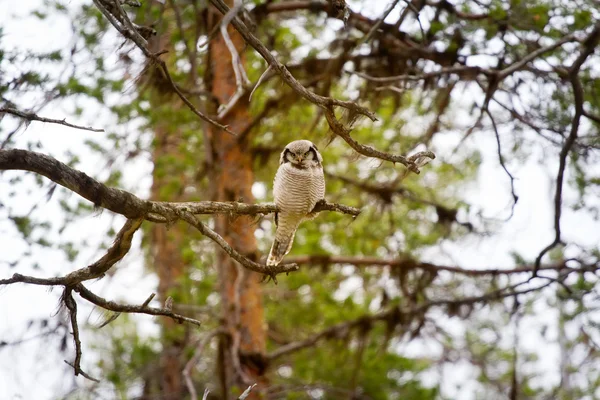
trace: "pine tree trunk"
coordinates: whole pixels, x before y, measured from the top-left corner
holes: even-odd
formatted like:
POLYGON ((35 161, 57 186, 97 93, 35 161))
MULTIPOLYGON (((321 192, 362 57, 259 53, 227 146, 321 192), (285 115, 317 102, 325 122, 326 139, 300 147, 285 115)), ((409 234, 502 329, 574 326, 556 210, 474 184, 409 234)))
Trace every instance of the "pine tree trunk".
MULTIPOLYGON (((265 341, 264 312, 262 302, 261 275, 243 269, 223 252, 218 251, 218 267, 220 275, 220 288, 224 327, 229 335, 222 338, 219 344, 219 377, 224 398, 229 399, 238 394, 252 383, 259 383, 263 380, 265 341)), ((255 202, 251 190, 254 182, 253 161, 246 143, 233 136, 211 126, 208 131, 213 160, 210 180, 213 184, 213 200, 255 202)), ((236 81, 231 60, 231 55, 221 34, 217 35, 210 43, 210 68, 208 79, 212 92, 219 100, 221 104, 227 103, 236 90, 236 81)), ((230 218, 226 216, 221 216, 216 219, 216 230, 236 249, 251 258, 257 258, 257 248, 254 233, 254 220, 249 217, 230 218)), ((243 96, 222 123, 230 126, 234 132, 241 132, 250 122, 247 97, 243 96)), ((245 46, 244 41, 231 26, 228 32, 244 64, 245 60, 243 53, 245 46)))
MULTIPOLYGON (((181 285, 188 272, 188 266, 182 256, 182 251, 188 244, 189 232, 184 224, 178 223, 168 228, 165 224, 153 224, 150 235, 150 259, 159 279, 158 288, 158 299, 162 304, 171 295, 177 304, 183 289, 181 285)), ((183 356, 189 340, 189 327, 177 323, 169 318, 160 318, 162 348, 158 364, 146 378, 145 386, 150 398, 158 396, 162 399, 182 399, 187 391, 182 374, 185 363, 183 356)), ((152 155, 154 166, 151 199, 163 201, 185 201, 183 187, 185 180, 185 166, 179 163, 182 157, 181 146, 184 139, 176 126, 168 121, 157 123, 154 127, 154 139, 152 155), (179 190, 173 189, 180 184, 179 190), (165 159, 172 160, 166 164, 165 159), (165 187, 172 190, 165 191, 165 187)), ((152 91, 151 102, 154 108, 169 106, 171 110, 183 109, 183 104, 172 92, 170 88, 166 89, 163 75, 157 68, 151 67, 147 69, 146 79, 152 91)), ((166 31, 149 42, 152 50, 157 51, 171 47, 171 31, 166 31)))

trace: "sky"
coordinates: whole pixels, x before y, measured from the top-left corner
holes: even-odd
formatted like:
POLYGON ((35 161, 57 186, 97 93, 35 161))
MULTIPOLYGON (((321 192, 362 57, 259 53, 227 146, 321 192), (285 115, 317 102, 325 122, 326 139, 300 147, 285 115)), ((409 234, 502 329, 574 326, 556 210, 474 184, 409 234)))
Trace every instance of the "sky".
MULTIPOLYGON (((73 388, 75 381, 81 385, 83 378, 62 379, 69 368, 62 359, 72 360, 73 355, 72 344, 63 355, 56 352, 58 337, 51 343, 33 338, 37 329, 26 329, 27 321, 40 318, 57 318, 58 291, 37 286, 11 285, 0 289, 0 340, 9 342, 27 340, 25 345, 0 347, 0 387, 7 391, 9 399, 50 399, 73 388)), ((513 218, 507 223, 498 226, 494 236, 485 237, 471 236, 458 242, 444 242, 424 255, 425 260, 470 268, 509 267, 515 263, 510 255, 515 250, 530 260, 554 238, 552 202, 557 165, 539 161, 550 159, 543 151, 537 151, 521 165, 509 164, 509 168, 516 177, 516 191, 520 197, 513 218)), ((482 150, 483 163, 476 179, 463 194, 474 205, 472 215, 458 214, 464 220, 475 220, 478 210, 488 217, 501 218, 506 216, 511 199, 508 179, 498 163, 493 132, 479 132, 469 140, 468 145, 482 150)), ((42 22, 32 18, 20 18, 28 12, 25 6, 0 15, 0 26, 4 28, 3 46, 10 48, 52 49, 68 46, 71 34, 68 22, 65 18, 51 18, 42 22)), ((44 152, 65 162, 67 150, 83 154, 77 168, 91 175, 100 174, 100 159, 83 145, 87 139, 102 140, 102 134, 72 129, 61 126, 34 122, 18 135, 15 147, 24 147, 28 141, 40 140, 44 152)), ((138 237, 131 253, 117 266, 115 275, 92 284, 91 289, 104 296, 141 304, 155 288, 157 281, 153 275, 144 273, 138 237)), ((121 225, 124 219, 105 211, 84 218, 66 229, 60 238, 77 240, 85 236, 91 244, 78 258, 84 266, 102 254, 96 245, 104 240, 107 227, 121 225)), ((562 225, 564 239, 591 245, 600 243, 600 229, 587 213, 575 213, 565 207, 562 225)), ((34 190, 32 176, 14 188, 18 194, 8 200, 9 179, 18 173, 6 172, 0 176, 0 200, 14 210, 24 213, 46 193, 34 190)), ((73 123, 103 128, 112 126, 114 121, 90 102, 81 118, 69 115, 69 104, 46 107, 38 114, 53 118, 66 118, 73 123)), ((31 259, 42 266, 41 270, 26 269, 27 263, 19 266, 19 273, 46 276, 70 272, 63 252, 44 250, 36 253, 31 259)), ((523 322, 520 347, 525 350, 539 350, 540 336, 536 330, 542 324, 556 324, 557 312, 541 305, 539 316, 523 322)), ((474 373, 467 366, 458 364, 443 369, 444 392, 462 399, 473 398, 476 387, 471 383, 456 389, 456 384, 474 373)), ((11 260, 21 254, 23 243, 6 218, 7 211, 0 208, 0 261, 11 260)), ((127 169, 126 184, 143 197, 148 195, 150 163, 143 159, 127 169)), ((463 134, 460 130, 437 136, 435 140, 436 162, 451 162, 457 155, 451 154, 463 134)), ((541 352, 537 367, 548 371, 547 378, 540 385, 555 385, 559 378, 554 368, 560 356, 556 345, 547 345, 541 352)), ((87 328, 81 333, 84 344, 84 367, 93 375, 94 352, 90 348, 96 338, 87 328)), ((419 356, 437 350, 428 348, 426 343, 411 342, 398 349, 408 356, 419 356)), ((81 306, 81 320, 94 324, 101 323, 103 316, 89 307, 81 306)), ((58 201, 43 202, 35 213, 48 216, 59 215, 58 201)), ((148 336, 157 333, 151 317, 134 317, 148 336)), ((454 118, 467 126, 474 116, 461 110, 454 118)), ((0 277, 7 277, 16 272, 0 262, 0 277)), ((508 327, 502 334, 503 340, 511 340, 513 331, 508 327)), ((361 11, 368 15, 381 15, 381 8, 361 11)), ((358 283, 349 279, 346 289, 350 294, 358 283)), ((448 323, 448 327, 461 334, 460 324, 448 323)), ((567 188, 564 195, 567 200, 574 198, 573 192, 567 188)), ((7 129, 14 123, 5 119, 0 122, 7 129)), ((33 10, 38 2, 30 0, 25 4, 33 10)), ((396 10, 388 19, 394 20, 398 15, 396 10)), ((423 377, 434 382, 438 377, 423 377)))

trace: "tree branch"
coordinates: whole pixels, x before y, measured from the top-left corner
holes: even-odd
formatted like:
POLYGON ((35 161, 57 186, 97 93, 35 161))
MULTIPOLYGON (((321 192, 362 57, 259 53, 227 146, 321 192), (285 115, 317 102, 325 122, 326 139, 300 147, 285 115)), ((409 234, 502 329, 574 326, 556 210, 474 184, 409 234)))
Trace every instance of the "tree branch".
MULTIPOLYGON (((335 116, 334 107, 346 108, 352 115, 369 117, 372 121, 378 120, 371 111, 351 101, 344 101, 318 95, 304 87, 289 71, 283 64, 276 59, 266 47, 246 26, 238 16, 234 16, 231 21, 233 25, 247 42, 251 46, 266 60, 272 70, 279 74, 283 81, 302 97, 324 110, 325 115, 331 129, 335 134, 341 137, 356 151, 367 156, 405 165, 411 171, 419 174, 419 167, 413 158, 389 154, 377 150, 369 146, 362 145, 350 137, 350 129, 346 128, 335 116)), ((222 0, 209 0, 223 15, 229 15, 230 9, 222 0)), ((432 152, 422 152, 419 157, 435 158, 432 152)))
MULTIPOLYGON (((27 277, 16 274, 11 278, 0 281, 5 284, 21 282, 45 285, 63 285, 70 286, 83 281, 100 277, 128 252, 133 234, 139 227, 144 219, 156 222, 173 222, 180 219, 187 222, 216 243, 235 260, 248 269, 268 275, 275 281, 275 275, 284 272, 291 272, 298 269, 297 265, 289 264, 272 267, 256 263, 235 250, 219 235, 196 218, 194 214, 213 214, 252 215, 272 213, 277 211, 275 204, 248 204, 233 202, 184 202, 180 203, 158 202, 143 200, 126 191, 107 187, 87 175, 68 166, 51 157, 42 154, 24 150, 11 149, 13 150, 0 150, 0 170, 24 170, 38 173, 92 201, 96 206, 105 208, 129 218, 117 236, 115 243, 103 257, 95 263, 61 278, 44 278, 27 277)), ((314 207, 313 212, 334 211, 348 214, 355 217, 361 213, 359 209, 343 205, 321 201, 314 207)))
POLYGON ((161 308, 149 307, 148 305, 144 304, 138 306, 134 305, 121 304, 107 300, 95 294, 88 289, 81 283, 73 288, 81 297, 102 308, 107 310, 117 312, 136 313, 168 317, 179 323, 186 322, 197 326, 201 326, 201 322, 195 319, 184 316, 173 312, 167 308, 161 308))
MULTIPOLYGON (((521 266, 514 268, 503 268, 467 269, 451 266, 446 266, 423 262, 408 258, 384 259, 376 257, 362 256, 344 256, 322 255, 306 255, 302 256, 288 257, 286 260, 291 263, 316 265, 347 264, 357 266, 389 266, 396 269, 407 270, 420 269, 433 272, 446 271, 455 274, 470 276, 489 276, 508 275, 531 272, 533 265, 527 265, 521 266)), ((540 270, 549 271, 556 271, 560 272, 566 270, 576 271, 575 269, 568 267, 565 262, 540 266, 540 270)))
POLYGON ((298 265, 294 264, 282 264, 275 266, 269 266, 257 263, 244 256, 231 247, 220 235, 201 222, 192 214, 188 212, 184 212, 181 216, 182 219, 193 226, 205 236, 209 237, 211 239, 218 245, 232 258, 250 270, 270 276, 276 283, 276 275, 280 273, 288 273, 298 270, 298 265))
POLYGON ((130 20, 126 12, 123 10, 119 0, 93 0, 94 4, 114 27, 127 39, 132 40, 135 44, 150 61, 159 65, 172 89, 191 111, 203 120, 230 134, 235 134, 226 126, 221 124, 207 116, 197 109, 185 95, 181 91, 175 83, 169 72, 167 65, 159 56, 166 52, 153 53, 148 48, 148 42, 140 33, 142 27, 135 26, 130 20))
POLYGON ((127 254, 130 249, 133 236, 142 223, 143 219, 132 220, 128 219, 122 228, 118 233, 116 237, 113 245, 102 258, 87 267, 77 270, 69 274, 64 278, 67 285, 78 283, 92 279, 101 278, 112 266, 123 258, 127 254))
POLYGON ((80 374, 90 380, 96 382, 100 381, 90 376, 82 370, 80 365, 82 356, 81 343, 79 335, 79 329, 77 321, 77 304, 72 295, 72 289, 66 286, 62 298, 62 299, 69 313, 71 323, 73 338, 75 346, 75 359, 72 364, 65 360, 65 362, 74 368, 74 373, 76 376, 80 374))
POLYGON ((350 330, 360 327, 364 329, 370 329, 377 322, 387 321, 389 324, 400 325, 410 321, 414 317, 422 314, 430 308, 437 306, 457 307, 463 305, 474 304, 516 296, 541 290, 551 285, 555 281, 550 281, 541 285, 517 291, 513 289, 524 282, 477 296, 467 297, 456 299, 446 299, 429 301, 417 306, 410 308, 394 307, 386 311, 372 315, 366 315, 356 319, 332 326, 303 340, 292 342, 282 346, 267 354, 266 358, 270 362, 282 357, 315 345, 322 340, 338 338, 347 336, 350 330))
POLYGON ((69 127, 77 129, 86 130, 96 132, 104 132, 104 129, 98 129, 90 127, 86 127, 69 123, 65 119, 61 120, 41 117, 31 112, 27 112, 19 110, 9 107, 0 107, 0 114, 5 113, 13 115, 29 121, 37 121, 41 122, 58 124, 69 127))
POLYGON ((559 166, 557 174, 554 201, 554 225, 555 235, 554 240, 539 253, 535 261, 535 265, 533 269, 532 278, 536 276, 540 266, 543 256, 561 242, 561 229, 560 222, 562 211, 562 192, 564 180, 564 174, 568 155, 577 138, 581 118, 584 113, 584 93, 579 74, 579 70, 588 57, 594 52, 600 40, 600 22, 597 22, 593 30, 582 44, 582 49, 579 55, 569 69, 568 75, 573 91, 575 112, 571 124, 571 129, 569 135, 565 141, 559 155, 559 166))
MULTIPOLYGON (((154 222, 163 223, 177 220, 182 212, 188 212, 192 214, 216 214, 253 215, 275 213, 277 209, 274 203, 250 204, 235 202, 214 202, 210 201, 192 202, 158 202, 141 199, 126 191, 108 187, 85 174, 53 158, 43 154, 25 150, 15 149, 0 150, 0 170, 21 170, 34 172, 44 176, 90 201, 97 207, 102 207, 131 219, 137 219, 141 218, 154 222)), ((347 214, 357 217, 360 213, 360 209, 334 203, 320 202, 312 212, 327 211, 333 211, 347 214)))
POLYGON ((102 207, 131 219, 144 218, 150 209, 150 203, 140 199, 134 195, 122 190, 107 187, 82 172, 78 171, 51 157, 43 154, 25 150, 15 149, 0 150, 0 170, 22 170, 34 172, 44 176, 90 201, 97 207, 102 207))

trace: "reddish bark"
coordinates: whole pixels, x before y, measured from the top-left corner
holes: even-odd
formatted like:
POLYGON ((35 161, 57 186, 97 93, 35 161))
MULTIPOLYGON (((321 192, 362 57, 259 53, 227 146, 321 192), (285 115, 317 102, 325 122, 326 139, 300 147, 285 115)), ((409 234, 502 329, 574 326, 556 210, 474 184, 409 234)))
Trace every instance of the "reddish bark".
MULTIPOLYGON (((152 228, 150 239, 151 243, 152 264, 159 278, 158 295, 160 301, 164 302, 170 294, 177 299, 178 288, 187 270, 187 266, 182 257, 182 250, 186 245, 186 241, 183 224, 178 224, 168 229, 164 224, 154 224, 152 228)), ((161 318, 163 348, 161 353, 158 372, 155 376, 158 380, 158 389, 164 399, 181 399, 185 391, 185 385, 182 378, 182 371, 185 363, 181 358, 187 343, 187 328, 177 324, 171 318, 161 318)), ((176 132, 172 132, 167 126, 160 126, 155 129, 155 146, 153 152, 153 158, 155 162, 166 155, 175 155, 180 141, 176 132)), ((170 173, 162 174, 155 174, 151 191, 151 198, 157 200, 183 201, 182 195, 170 193, 168 199, 162 197, 160 191, 173 179, 183 178, 170 173)))
MULTIPOLYGON (((187 391, 182 375, 185 361, 182 357, 188 341, 188 327, 176 323, 171 318, 160 318, 162 349, 158 365, 146 380, 145 392, 149 392, 149 399, 158 396, 163 399, 182 399, 187 391)), ((150 236, 150 254, 151 266, 159 277, 158 298, 162 303, 171 295, 178 302, 182 280, 187 274, 188 266, 182 257, 182 251, 187 245, 187 237, 184 224, 176 224, 170 228, 163 224, 152 224, 150 236)), ((164 192, 164 188, 173 188, 174 181, 182 185, 185 180, 183 168, 175 162, 165 164, 166 157, 172 160, 180 160, 182 156, 181 150, 182 138, 177 126, 167 122, 155 124, 152 158, 154 164, 153 181, 151 189, 151 199, 167 201, 185 201, 183 190, 164 192)), ((163 107, 168 104, 169 109, 182 109, 182 103, 174 97, 170 90, 165 90, 163 77, 156 68, 148 68, 146 78, 153 88, 151 100, 155 108, 163 107)), ((171 47, 170 40, 170 33, 167 29, 162 35, 150 41, 151 48, 155 51, 171 47)))
MULTIPOLYGON (((223 252, 219 250, 218 257, 224 326, 230 335, 220 340, 220 349, 219 372, 222 390, 225 398, 229 398, 243 390, 251 383, 263 381, 265 341, 264 311, 262 303, 261 276, 240 267, 223 252), (238 354, 234 354, 239 340, 239 366, 236 368, 238 354)), ((213 199, 219 201, 230 201, 242 199, 248 203, 255 202, 251 191, 254 180, 252 157, 245 142, 211 126, 208 135, 212 151, 213 163, 210 179, 213 184, 213 199)), ((210 43, 210 81, 212 92, 219 100, 221 104, 227 103, 236 90, 236 82, 231 60, 231 55, 221 34, 210 43)), ((256 258, 257 252, 256 240, 254 234, 254 221, 248 217, 229 218, 221 215, 216 221, 216 229, 232 246, 247 256, 256 258)), ((243 97, 222 122, 230 127, 235 132, 241 132, 250 122, 247 99, 243 97)), ((243 40, 231 26, 229 32, 231 39, 239 53, 243 63, 245 59, 243 52, 245 45, 243 40)))

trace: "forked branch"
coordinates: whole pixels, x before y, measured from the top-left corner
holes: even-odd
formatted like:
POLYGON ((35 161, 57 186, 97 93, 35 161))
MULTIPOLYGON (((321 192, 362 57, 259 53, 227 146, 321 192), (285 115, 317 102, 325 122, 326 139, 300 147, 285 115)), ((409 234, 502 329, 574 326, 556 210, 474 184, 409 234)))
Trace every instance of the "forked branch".
MULTIPOLYGON (((395 155, 379 151, 369 146, 362 145, 350 137, 350 129, 342 124, 335 115, 335 107, 340 107, 348 110, 351 115, 365 116, 373 121, 377 120, 375 114, 367 109, 351 101, 344 101, 319 95, 309 90, 300 83, 289 71, 250 30, 240 18, 234 15, 231 22, 247 43, 255 49, 266 61, 270 69, 277 73, 286 84, 302 97, 319 107, 323 110, 331 130, 337 135, 341 137, 357 152, 366 156, 403 164, 411 171, 419 174, 419 165, 414 158, 395 155)), ((223 15, 232 15, 229 7, 221 0, 209 0, 223 15)), ((419 154, 420 160, 424 158, 434 159, 435 155, 431 152, 423 152, 419 154)))

